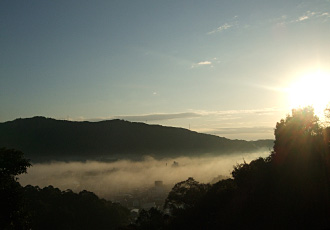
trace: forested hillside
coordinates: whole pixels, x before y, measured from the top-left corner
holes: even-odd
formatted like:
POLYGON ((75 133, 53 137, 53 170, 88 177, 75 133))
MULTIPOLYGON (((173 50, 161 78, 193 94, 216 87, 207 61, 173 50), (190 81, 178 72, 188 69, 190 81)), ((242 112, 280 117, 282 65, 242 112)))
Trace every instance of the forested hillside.
POLYGON ((248 152, 257 151, 261 149, 270 149, 273 144, 273 140, 248 141, 240 140, 232 140, 212 135, 198 133, 186 129, 160 126, 161 125, 149 125, 142 123, 137 123, 120 120, 114 120, 95 122, 76 122, 39 117, 24 119, 18 119, 10 122, 0 123, 0 146, 5 146, 11 148, 19 149, 24 152, 26 156, 34 162, 46 160, 78 160, 115 158, 119 156, 127 155, 138 158, 144 155, 152 155, 159 158, 172 156, 183 155, 191 156, 203 153, 211 153, 220 154, 238 152, 248 152))

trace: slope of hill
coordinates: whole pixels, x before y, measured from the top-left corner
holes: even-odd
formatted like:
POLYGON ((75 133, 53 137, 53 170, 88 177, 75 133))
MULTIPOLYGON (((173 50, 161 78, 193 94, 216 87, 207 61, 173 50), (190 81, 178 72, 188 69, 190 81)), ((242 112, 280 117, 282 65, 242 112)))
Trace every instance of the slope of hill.
POLYGON ((40 117, 32 117, 34 118, 18 119, 12 121, 0 123, 0 146, 18 149, 25 152, 26 156, 33 161, 48 160, 63 160, 78 159, 83 160, 107 158, 111 159, 121 156, 129 156, 138 158, 144 155, 151 155, 158 158, 181 155, 195 155, 203 153, 210 153, 221 154, 237 152, 246 152, 257 151, 261 148, 270 149, 273 145, 273 140, 246 141, 242 140, 232 140, 225 138, 207 134, 198 133, 182 128, 166 127, 158 125, 149 125, 142 123, 131 122, 120 120, 111 120, 96 122, 77 122, 40 117))

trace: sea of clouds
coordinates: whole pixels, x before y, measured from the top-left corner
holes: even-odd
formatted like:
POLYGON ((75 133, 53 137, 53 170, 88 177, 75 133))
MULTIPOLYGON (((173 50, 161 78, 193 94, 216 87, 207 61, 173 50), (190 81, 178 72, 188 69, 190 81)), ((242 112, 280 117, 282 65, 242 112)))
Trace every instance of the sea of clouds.
POLYGON ((259 157, 265 157, 269 155, 269 152, 258 152, 256 153, 244 153, 219 156, 185 157, 170 158, 159 160, 146 156, 143 161, 121 160, 110 162, 89 161, 83 162, 58 162, 34 164, 31 168, 28 169, 28 173, 20 176, 19 182, 24 186, 30 184, 36 186, 36 185, 42 188, 49 185, 60 188, 62 190, 70 189, 76 192, 84 190, 91 191, 104 198, 110 198, 116 195, 126 193, 134 189, 153 186, 154 181, 161 180, 166 185, 173 186, 178 182, 185 180, 191 176, 196 180, 203 183, 208 183, 217 176, 226 176, 230 177, 234 166, 239 163, 248 162, 259 157))

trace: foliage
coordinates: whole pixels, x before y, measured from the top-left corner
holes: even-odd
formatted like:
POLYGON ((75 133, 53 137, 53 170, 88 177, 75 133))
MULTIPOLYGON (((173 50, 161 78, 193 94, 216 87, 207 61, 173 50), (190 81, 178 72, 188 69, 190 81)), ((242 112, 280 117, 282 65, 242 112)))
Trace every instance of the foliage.
POLYGON ((31 221, 32 229, 117 229, 119 226, 127 224, 129 219, 129 210, 118 204, 98 198, 95 194, 84 190, 79 193, 75 193, 70 190, 62 191, 56 188, 49 186, 42 189, 40 188, 29 185, 24 188, 27 201, 27 208, 31 216, 31 221))
POLYGON ((324 111, 325 121, 326 125, 328 125, 329 127, 330 123, 330 104, 329 102, 325 110, 324 111))
POLYGON ((5 208, 0 216, 0 229, 22 229, 28 227, 28 221, 27 214, 24 209, 24 205, 23 192, 22 188, 18 182, 17 176, 23 173, 26 173, 27 168, 31 166, 28 160, 24 158, 23 152, 17 150, 2 148, 0 148, 0 203, 3 209, 5 208))
POLYGON ((138 229, 149 230, 153 230, 162 229, 162 226, 164 226, 166 218, 166 214, 165 216, 161 211, 156 209, 157 208, 151 208, 151 209, 147 211, 145 210, 141 210, 137 219, 136 222, 138 229))
POLYGON ((314 115, 314 109, 311 107, 301 108, 292 110, 292 116, 288 115, 285 120, 283 119, 276 124, 275 135, 275 141, 273 155, 273 160, 280 164, 284 162, 287 163, 292 163, 292 161, 297 160, 297 154, 301 158, 305 158, 309 157, 307 154, 313 151, 312 148, 315 147, 314 143, 322 139, 322 134, 323 130, 319 124, 319 120, 317 116, 314 115))
POLYGON ((192 176, 185 181, 180 182, 176 184, 170 192, 165 202, 164 207, 166 209, 168 209, 173 213, 171 214, 175 213, 181 209, 185 209, 192 208, 205 194, 211 185, 207 184, 201 184, 193 179, 192 176))
POLYGON ((20 151, 11 149, 1 148, 0 151, 0 203, 2 208, 5 208, 0 216, 0 229, 73 229, 117 229, 119 226, 127 224, 129 220, 129 210, 118 204, 98 198, 93 192, 83 191, 78 194, 70 190, 62 191, 51 186, 46 187, 42 189, 29 185, 23 188, 18 182, 18 175, 26 172, 27 168, 31 166, 28 160, 24 158, 24 154, 20 151))
POLYGON ((27 168, 31 166, 31 165, 28 160, 24 158, 24 156, 23 152, 16 150, 12 149, 0 148, 0 176, 3 177, 12 177, 12 178, 20 174, 26 173, 27 168))

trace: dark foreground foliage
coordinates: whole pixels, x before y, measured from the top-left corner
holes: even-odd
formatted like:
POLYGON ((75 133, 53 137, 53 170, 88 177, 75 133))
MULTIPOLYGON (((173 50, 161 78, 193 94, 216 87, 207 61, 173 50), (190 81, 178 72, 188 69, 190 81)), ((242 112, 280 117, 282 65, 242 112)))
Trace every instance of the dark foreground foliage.
POLYGON ((119 205, 103 199, 99 199, 93 192, 83 191, 78 194, 70 190, 62 191, 51 186, 43 188, 43 189, 29 185, 23 188, 18 182, 17 175, 25 173, 27 168, 31 166, 28 160, 24 158, 23 153, 17 150, 1 148, 0 151, 0 203, 2 210, 0 217, 0 229, 72 229, 116 229, 120 226, 128 224, 129 218, 129 210, 119 205))
POLYGON ((99 199, 93 192, 83 191, 78 194, 73 192, 70 190, 62 191, 57 188, 50 186, 41 189, 38 187, 28 186, 24 187, 26 202, 27 200, 26 206, 27 210, 30 215, 32 229, 117 229, 120 225, 128 224, 129 214, 129 210, 119 205, 103 199, 99 199))
POLYGON ((133 229, 143 229, 147 226, 157 226, 152 229, 330 229, 330 153, 329 149, 330 133, 330 128, 321 129, 312 108, 308 107, 301 109, 293 110, 292 115, 277 123, 275 131, 275 138, 274 151, 266 158, 260 158, 248 163, 236 165, 232 173, 232 179, 223 180, 211 186, 198 183, 191 178, 176 185, 170 193, 165 204, 165 210, 169 211, 170 215, 163 214, 161 219, 159 212, 156 216, 151 210, 147 214, 143 212, 143 222, 137 222, 133 229))
POLYGON ((14 150, 12 149, 0 148, 0 203, 2 210, 0 217, 0 229, 23 229, 27 226, 28 222, 26 210, 24 208, 24 191, 21 186, 17 181, 17 176, 23 173, 26 173, 27 168, 31 166, 28 160, 24 158, 24 154, 20 151, 14 150))

